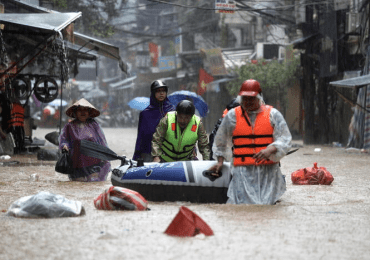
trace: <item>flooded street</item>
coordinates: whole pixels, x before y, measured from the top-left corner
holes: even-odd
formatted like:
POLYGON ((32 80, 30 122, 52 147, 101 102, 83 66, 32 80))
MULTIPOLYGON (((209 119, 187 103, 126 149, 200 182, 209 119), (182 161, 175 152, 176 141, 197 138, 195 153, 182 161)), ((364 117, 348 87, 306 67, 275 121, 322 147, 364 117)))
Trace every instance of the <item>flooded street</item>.
MULTIPOLYGON (((29 259, 33 260, 46 259, 369 259, 370 251, 370 193, 369 154, 356 151, 349 152, 342 148, 326 146, 306 146, 281 160, 282 173, 286 175, 287 190, 278 204, 273 206, 245 205, 197 204, 185 202, 165 202, 159 203, 149 202, 150 211, 109 211, 97 210, 92 201, 107 188, 111 187, 110 174, 105 182, 91 183, 68 182, 68 176, 54 172, 55 161, 37 161, 36 154, 12 156, 11 161, 20 161, 18 165, 0 166, 0 260, 29 259), (47 191, 64 196, 68 199, 81 201, 87 215, 71 218, 39 219, 17 218, 5 215, 8 207, 16 200, 24 196, 33 195, 41 191, 47 191), (169 237, 164 232, 179 210, 180 206, 186 206, 202 218, 213 230, 215 236, 205 237, 201 235, 188 238, 169 237), (301 168, 312 167, 314 162, 326 168, 335 177, 331 186, 318 185, 304 186, 292 185, 290 174, 301 168), (34 181, 29 178, 33 174, 37 174, 39 179, 34 181), (321 148, 320 152, 315 152, 315 148, 321 148)), ((125 155, 131 159, 134 150, 136 135, 136 128, 104 128, 109 147, 119 155, 125 155)), ((41 139, 55 129, 36 129, 33 136, 41 139)), ((112 168, 119 166, 120 161, 112 161, 112 168)), ((293 141, 298 145, 302 141, 293 141)), ((49 143, 45 146, 53 146, 49 143)))

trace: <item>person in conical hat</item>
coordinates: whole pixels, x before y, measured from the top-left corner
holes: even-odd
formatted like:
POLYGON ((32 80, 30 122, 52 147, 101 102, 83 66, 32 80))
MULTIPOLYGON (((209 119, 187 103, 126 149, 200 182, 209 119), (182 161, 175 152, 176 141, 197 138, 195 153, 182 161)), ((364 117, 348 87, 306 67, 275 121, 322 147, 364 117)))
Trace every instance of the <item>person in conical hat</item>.
POLYGON ((93 105, 86 100, 87 99, 82 98, 76 102, 70 107, 66 110, 66 115, 73 118, 76 118, 76 115, 77 109, 82 108, 86 108, 89 112, 89 118, 93 118, 98 116, 100 115, 100 111, 96 109, 93 105))
POLYGON ((106 139, 102 129, 98 123, 93 119, 100 115, 100 111, 85 99, 83 97, 66 110, 66 115, 75 119, 65 125, 59 137, 59 150, 68 150, 72 163, 72 167, 71 171, 68 175, 71 181, 85 181, 89 182, 94 181, 105 181, 110 169, 110 162, 86 156, 80 153, 80 146, 81 140, 87 140, 95 142, 106 147, 107 147, 106 139))

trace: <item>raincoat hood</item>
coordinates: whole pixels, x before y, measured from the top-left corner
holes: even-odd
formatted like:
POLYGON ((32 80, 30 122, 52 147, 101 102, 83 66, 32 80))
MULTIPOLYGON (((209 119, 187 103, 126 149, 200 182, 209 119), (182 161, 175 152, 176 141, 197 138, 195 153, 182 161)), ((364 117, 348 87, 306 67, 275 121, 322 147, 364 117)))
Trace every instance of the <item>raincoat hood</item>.
POLYGON ((140 113, 139 123, 138 128, 138 134, 136 144, 135 152, 133 158, 135 161, 139 158, 141 153, 151 153, 151 143, 153 135, 160 120, 170 111, 174 111, 175 107, 172 104, 167 97, 162 103, 158 102, 155 97, 153 92, 150 97, 150 105, 140 113))
MULTIPOLYGON (((175 110, 175 108, 169 100, 167 96, 163 102, 158 102, 156 98, 155 97, 155 92, 152 92, 150 98, 150 104, 147 108, 143 110, 143 112, 148 110, 150 111, 158 109, 158 110, 161 109, 164 111, 167 111, 164 113, 167 113, 169 111, 175 110), (169 109, 171 110, 168 110, 169 109)), ((162 118, 164 116, 163 114, 162 118)))

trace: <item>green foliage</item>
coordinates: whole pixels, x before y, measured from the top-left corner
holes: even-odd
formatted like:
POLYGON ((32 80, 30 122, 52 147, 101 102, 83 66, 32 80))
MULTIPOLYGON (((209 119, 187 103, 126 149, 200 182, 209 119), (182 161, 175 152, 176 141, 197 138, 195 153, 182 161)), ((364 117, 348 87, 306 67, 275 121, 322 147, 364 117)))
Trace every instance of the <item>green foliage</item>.
POLYGON ((61 12, 82 12, 82 17, 76 20, 75 25, 75 30, 85 34, 90 35, 94 37, 99 37, 103 38, 112 36, 114 33, 114 27, 110 23, 113 17, 117 17, 120 13, 116 6, 117 0, 52 0, 54 4, 54 9, 61 12))
POLYGON ((250 79, 254 79, 260 82, 262 88, 264 92, 271 91, 277 88, 284 90, 287 85, 288 87, 290 82, 297 78, 295 77, 299 67, 300 61, 298 57, 293 57, 290 61, 286 61, 280 62, 276 60, 267 61, 262 59, 257 61, 257 64, 252 63, 248 63, 238 68, 235 68, 234 71, 239 77, 235 80, 230 82, 228 86, 229 91, 231 95, 235 96, 239 91, 241 85, 245 80, 250 79))
POLYGON ((234 68, 234 72, 238 75, 238 78, 230 82, 228 86, 229 93, 233 96, 237 96, 243 82, 248 79, 255 79, 260 83, 265 101, 269 104, 280 108, 283 115, 285 109, 287 89, 293 85, 298 78, 300 63, 299 57, 292 57, 290 60, 281 62, 277 60, 265 61, 267 60, 258 60, 257 64, 249 63, 238 68, 234 68))
POLYGON ((53 0, 54 6, 56 9, 63 9, 67 8, 67 0, 53 0))

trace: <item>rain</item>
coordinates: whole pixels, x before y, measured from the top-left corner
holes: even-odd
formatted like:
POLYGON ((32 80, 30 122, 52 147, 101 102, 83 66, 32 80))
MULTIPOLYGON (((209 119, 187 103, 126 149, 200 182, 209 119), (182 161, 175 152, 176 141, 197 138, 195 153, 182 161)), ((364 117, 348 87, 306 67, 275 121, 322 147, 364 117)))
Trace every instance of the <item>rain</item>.
MULTIPOLYGON (((370 198, 368 166, 370 146, 369 90, 368 1, 314 1, 300 0, 278 1, 220 0, 147 0, 83 1, 0 0, 0 229, 2 240, 0 244, 0 259, 247 259, 366 259, 370 251, 369 228, 370 198), (139 124, 144 111, 153 111, 153 99, 157 98, 151 87, 155 81, 160 81, 158 93, 166 91, 167 110, 161 107, 158 113, 167 119, 184 99, 195 105, 188 131, 197 132, 198 144, 190 151, 167 148, 175 153, 160 157, 162 163, 152 162, 156 151, 137 155, 140 132, 139 124), (269 163, 247 165, 248 157, 238 154, 241 145, 259 152, 268 145, 263 143, 238 143, 236 131, 220 146, 220 138, 215 136, 228 133, 224 125, 232 123, 237 130, 257 122, 271 123, 274 132, 251 132, 252 139, 273 136, 269 144, 280 137, 276 150, 266 161, 272 161, 277 170, 275 177, 268 177, 261 169, 269 163), (87 130, 78 150, 83 156, 73 156, 74 145, 68 147, 66 173, 55 165, 61 161, 66 128, 75 118, 80 120, 78 109, 87 105, 72 107, 82 99, 91 104, 88 113, 99 130, 95 134, 87 130), (251 167, 253 174, 245 178, 258 179, 258 183, 242 188, 262 199, 267 191, 277 197, 271 203, 231 204, 230 197, 242 198, 245 190, 232 193, 231 182, 237 180, 237 167, 251 167), (257 81, 262 91, 254 93, 260 107, 268 109, 264 121, 244 110, 246 102, 242 90, 244 83, 251 79, 257 81), (163 162, 167 157, 186 153, 191 160, 163 162), (223 145, 228 148, 219 172, 215 168, 223 145), (71 168, 81 166, 90 176, 68 174, 71 168), (199 145, 201 129, 206 134, 209 152, 199 145), (96 173, 110 168, 103 177, 96 173), (235 165, 238 155, 243 165, 235 165), (100 163, 89 164, 87 157, 100 163), (211 158, 205 159, 211 150, 211 158)), ((176 131, 175 140, 181 140, 184 128, 177 137, 177 113, 174 122, 165 124, 168 144, 171 140, 167 132, 176 131)), ((149 135, 154 141, 161 129, 149 135)), ((85 128, 89 119, 77 126, 85 128)))

